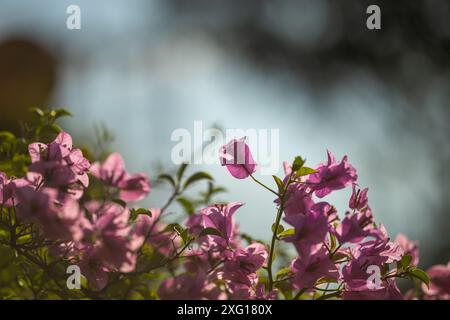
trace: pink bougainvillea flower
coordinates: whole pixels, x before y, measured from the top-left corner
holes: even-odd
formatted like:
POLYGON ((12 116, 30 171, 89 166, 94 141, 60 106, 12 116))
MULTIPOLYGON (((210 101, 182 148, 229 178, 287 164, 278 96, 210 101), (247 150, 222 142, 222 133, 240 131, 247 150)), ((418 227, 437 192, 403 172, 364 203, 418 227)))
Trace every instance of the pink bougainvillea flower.
POLYGON ((69 154, 66 159, 67 162, 70 168, 84 187, 87 187, 89 183, 89 179, 87 173, 90 167, 90 165, 89 161, 85 158, 84 158, 82 153, 80 149, 73 149, 69 154))
POLYGON ((36 222, 41 226, 46 237, 57 240, 78 241, 82 239, 84 234, 83 230, 89 222, 85 217, 76 200, 70 197, 65 197, 62 201, 58 200, 59 196, 57 190, 48 188, 44 188, 38 192, 28 186, 16 189, 17 196, 19 203, 16 208, 18 216, 30 222, 36 222))
POLYGON ((24 178, 18 179, 8 179, 6 173, 0 172, 0 205, 8 207, 13 207, 11 206, 16 205, 20 202, 15 195, 17 188, 32 184, 24 178))
POLYGON ((122 157, 119 153, 116 152, 109 155, 107 159, 102 163, 97 162, 93 163, 90 169, 90 173, 94 176, 101 180, 105 185, 110 186, 117 187, 119 183, 124 177, 126 173, 124 161, 122 157))
POLYGON ((125 177, 119 182, 118 186, 120 190, 119 196, 122 200, 127 201, 138 201, 143 199, 149 194, 150 190, 150 185, 147 176, 141 173, 130 175, 125 175, 125 177))
POLYGON ((0 171, 0 204, 2 205, 7 201, 8 201, 11 196, 10 193, 11 192, 7 189, 8 187, 9 182, 7 177, 6 174, 0 171))
POLYGON ((313 206, 308 214, 299 214, 286 216, 284 219, 286 222, 293 226, 295 231, 293 235, 285 237, 284 240, 288 242, 293 242, 297 244, 307 245, 320 243, 325 240, 327 233, 329 229, 328 224, 328 218, 325 212, 323 211, 324 207, 322 206, 313 206))
POLYGON ((317 197, 322 198, 334 191, 342 189, 348 185, 355 182, 357 178, 356 170, 352 165, 348 163, 348 159, 345 155, 340 163, 336 162, 334 155, 328 150, 328 164, 323 164, 316 168, 317 172, 310 175, 306 181, 308 185, 314 192, 317 197))
POLYGON ((422 284, 422 288, 425 294, 425 299, 435 299, 450 300, 450 262, 446 265, 437 265, 433 266, 426 271, 430 279, 430 283, 429 288, 424 284, 422 284))
POLYGON ((327 216, 328 222, 330 224, 336 220, 338 219, 337 211, 336 208, 327 202, 318 202, 313 205, 310 210, 313 211, 321 212, 327 216))
POLYGON ((234 219, 234 214, 243 204, 238 202, 234 202, 227 205, 218 204, 207 207, 208 208, 201 209, 198 215, 191 216, 187 224, 197 235, 204 229, 209 228, 216 229, 221 235, 207 235, 206 238, 215 244, 225 248, 231 243, 235 236, 236 229, 234 219), (202 229, 198 228, 199 223, 204 228, 202 229))
POLYGON ((84 157, 80 149, 72 149, 72 139, 69 134, 65 132, 61 132, 55 139, 55 140, 47 145, 39 142, 30 144, 28 148, 32 163, 29 167, 29 171, 41 174, 47 186, 56 187, 66 186, 79 181, 84 187, 88 186, 89 180, 87 175, 90 165, 89 161, 84 157))
POLYGON ((16 212, 19 217, 27 221, 32 222, 39 222, 39 217, 47 215, 47 211, 51 211, 54 212, 55 208, 54 203, 56 200, 57 194, 53 188, 48 190, 42 189, 41 192, 37 192, 31 187, 26 186, 17 190, 17 196, 19 203, 16 207, 16 212))
POLYGON ((94 245, 96 253, 103 260, 103 265, 111 269, 126 273, 133 271, 135 267, 136 259, 135 250, 136 240, 131 233, 132 229, 128 222, 129 218, 129 211, 114 202, 101 207, 98 212, 93 213, 93 223, 90 229, 86 231, 89 237, 95 240, 94 245))
POLYGON ((253 158, 249 146, 245 142, 245 137, 240 139, 234 139, 224 146, 220 148, 219 156, 222 166, 225 166, 232 176, 238 179, 244 179, 248 177, 256 171, 256 163, 253 158))
POLYGON ((207 272, 212 269, 212 267, 218 264, 221 260, 220 253, 216 251, 206 250, 202 247, 197 248, 196 247, 191 249, 186 252, 186 256, 187 258, 184 264, 183 264, 186 271, 190 273, 195 273, 200 271, 207 272))
POLYGON ((218 279, 225 281, 228 286, 230 291, 233 295, 233 299, 243 298, 248 299, 254 293, 253 286, 258 282, 257 270, 261 268, 265 262, 268 255, 267 250, 263 244, 255 243, 244 249, 239 248, 228 254, 222 268, 219 268, 216 273, 218 279))
POLYGON ((127 174, 122 156, 118 153, 112 153, 103 163, 95 162, 90 169, 91 174, 101 180, 106 186, 116 188, 119 190, 119 198, 125 201, 139 201, 146 197, 150 191, 150 186, 149 181, 146 175, 141 173, 133 174, 127 174))
POLYGON ((150 244, 160 253, 167 256, 172 254, 179 246, 181 241, 174 231, 164 231, 166 225, 158 220, 162 210, 158 208, 149 208, 151 215, 143 214, 139 215, 136 220, 132 225, 131 238, 132 243, 130 248, 136 249, 140 248, 145 240, 146 238, 148 244, 150 244))
POLYGON ((292 174, 292 166, 288 161, 284 161, 283 164, 283 168, 285 176, 288 176, 292 174))
POLYGON ((224 264, 224 272, 241 272, 245 274, 255 273, 259 269, 263 266, 268 256, 267 250, 265 246, 259 243, 254 243, 245 248, 239 248, 232 252, 231 257, 224 264))
POLYGON ((292 284, 298 289, 312 288, 315 285, 316 281, 322 278, 337 279, 339 275, 338 271, 333 261, 329 257, 327 250, 322 245, 318 245, 308 254, 304 254, 296 258, 291 265, 291 270, 294 274, 294 278, 292 280, 292 284))
POLYGON ((136 219, 131 225, 130 238, 130 242, 129 246, 132 250, 136 250, 140 248, 144 244, 145 240, 149 235, 152 229, 153 223, 153 218, 145 214, 140 214, 136 219))
POLYGON ((73 172, 70 167, 65 164, 65 161, 61 160, 62 161, 40 161, 32 163, 29 167, 29 171, 41 174, 44 182, 45 180, 45 186, 55 188, 60 188, 71 184, 77 181, 76 176, 73 172))
POLYGON ((352 254, 355 259, 360 261, 362 265, 363 264, 378 265, 387 264, 395 262, 400 261, 404 254, 403 249, 399 245, 389 241, 385 241, 377 239, 365 242, 359 245, 352 250, 352 254))
POLYGON ((398 234, 394 242, 400 246, 403 250, 405 255, 410 255, 412 258, 411 264, 415 266, 417 266, 419 262, 419 248, 416 242, 410 241, 406 236, 402 234, 398 234))
POLYGON ((404 298, 397 286, 394 279, 389 279, 386 281, 382 281, 380 289, 369 289, 367 286, 366 281, 359 281, 360 286, 356 287, 348 288, 343 292, 342 297, 345 300, 404 300, 404 298))
POLYGON ((48 155, 49 159, 65 158, 65 157, 69 156, 72 150, 73 144, 71 136, 66 132, 62 131, 55 139, 55 140, 48 145, 48 155))
POLYGON ((72 139, 70 135, 65 132, 61 132, 55 139, 54 141, 48 144, 40 143, 41 142, 32 143, 28 146, 28 150, 33 164, 34 163, 44 160, 47 161, 59 161, 68 156, 72 149, 72 139))
POLYGON ((275 300, 277 295, 277 292, 274 290, 268 293, 266 293, 266 289, 264 283, 258 283, 257 287, 256 285, 255 295, 255 299, 258 300, 275 300))
POLYGON ((356 184, 353 184, 352 187, 353 188, 351 197, 349 202, 349 206, 351 209, 362 210, 368 206, 368 199, 367 195, 368 191, 368 188, 361 190, 360 189, 356 190, 356 184))
POLYGON ((108 273, 110 270, 103 265, 103 260, 98 251, 93 248, 89 248, 83 252, 79 266, 80 266, 81 273, 85 276, 91 286, 92 285, 96 290, 101 290, 107 286, 108 280, 108 273))
MULTIPOLYGON (((369 262, 362 259, 351 260, 348 264, 346 264, 342 270, 342 279, 345 284, 345 289, 343 293, 343 299, 348 300, 403 300, 403 297, 396 285, 395 279, 389 279, 380 281, 380 287, 378 288, 369 287, 369 283, 372 283, 369 278, 373 273, 368 272, 368 267, 374 262, 369 262)), ((379 265, 381 269, 382 264, 379 265)))
POLYGON ((206 273, 199 272, 193 275, 185 273, 173 278, 170 278, 161 283, 158 290, 159 297, 163 300, 212 300, 216 300, 220 299, 222 295, 219 289, 214 285, 210 285, 207 281, 206 273))
POLYGON ((367 237, 382 238, 382 233, 379 229, 375 227, 372 214, 369 210, 365 212, 347 213, 346 217, 336 227, 334 232, 337 238, 341 244, 348 243, 358 243, 367 237))
POLYGON ((304 185, 300 184, 289 185, 286 195, 286 199, 284 207, 284 211, 287 216, 297 214, 307 214, 311 209, 314 204, 314 202, 310 193, 306 192, 304 185))
POLYGON ((78 202, 74 199, 70 197, 66 197, 65 201, 56 206, 56 214, 51 211, 52 210, 47 211, 47 215, 39 217, 39 221, 43 228, 43 230, 46 236, 51 239, 57 239, 74 241, 76 242, 82 240, 84 233, 84 229, 90 222, 85 218, 84 213, 79 206, 78 202))

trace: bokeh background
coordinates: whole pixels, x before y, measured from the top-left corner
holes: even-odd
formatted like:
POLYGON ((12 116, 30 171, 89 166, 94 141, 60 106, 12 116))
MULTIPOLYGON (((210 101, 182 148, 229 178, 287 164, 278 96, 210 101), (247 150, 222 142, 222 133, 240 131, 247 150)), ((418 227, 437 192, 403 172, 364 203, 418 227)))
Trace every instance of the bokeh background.
MULTIPOLYGON (((18 120, 28 118, 27 108, 31 106, 65 107, 76 115, 63 124, 80 145, 93 145, 94 126, 104 124, 117 137, 112 147, 123 153, 130 171, 144 171, 154 178, 162 167, 173 171, 170 154, 175 143, 170 140, 171 133, 178 128, 193 130, 194 120, 202 120, 205 125, 226 128, 280 129, 280 159, 291 160, 297 153, 307 158, 310 165, 325 161, 327 147, 340 158, 346 153, 359 173, 361 185, 369 187, 370 202, 377 221, 384 223, 392 235, 402 232, 421 245, 422 267, 450 261, 450 180, 448 167, 450 159, 450 2, 446 0, 349 1, 322 0, 276 1, 252 0, 240 1, 120 0, 44 0, 38 1, 0 0, 0 128, 19 131, 18 120), (381 8, 382 30, 373 31, 366 29, 366 7, 377 3, 381 8), (71 3, 81 6, 81 30, 68 30, 66 9, 71 3)), ((206 170, 214 175, 217 182, 230 190, 220 199, 247 203, 237 215, 242 230, 267 240, 275 213, 272 196, 249 180, 236 181, 219 166, 197 165, 190 169, 206 170)), ((163 185, 156 185, 145 205, 156 206, 163 204, 169 191, 163 185)), ((348 201, 350 190, 336 193, 330 200, 343 210, 348 201)), ((271 176, 260 179, 271 184, 271 176)))

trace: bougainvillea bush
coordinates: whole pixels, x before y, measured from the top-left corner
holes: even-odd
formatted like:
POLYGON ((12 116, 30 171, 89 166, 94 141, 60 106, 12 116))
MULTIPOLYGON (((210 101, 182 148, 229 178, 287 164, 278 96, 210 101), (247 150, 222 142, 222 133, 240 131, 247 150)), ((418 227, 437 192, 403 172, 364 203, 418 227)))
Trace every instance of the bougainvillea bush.
POLYGON ((264 188, 275 203, 263 214, 273 214, 274 224, 267 226, 269 244, 256 240, 239 228, 234 220, 243 205, 239 200, 227 203, 214 203, 215 195, 225 189, 216 186, 207 172, 192 172, 191 167, 183 165, 172 174, 161 174, 157 180, 168 184, 173 191, 162 208, 141 208, 135 204, 151 194, 151 183, 145 174, 128 172, 122 156, 115 152, 106 154, 99 145, 92 151, 77 148, 70 135, 56 124, 58 118, 69 115, 67 111, 33 109, 37 122, 23 125, 23 134, 20 138, 8 132, 0 132, 0 298, 5 299, 287 299, 291 300, 330 299, 448 299, 450 295, 450 264, 434 266, 425 272, 417 267, 419 261, 418 246, 402 234, 392 239, 383 225, 375 222, 368 198, 368 189, 359 187, 357 172, 346 156, 339 162, 329 150, 326 162, 309 168, 302 157, 284 163, 284 177, 274 176, 273 187, 264 184, 257 179, 258 168, 244 139, 233 140, 221 148, 218 156, 222 165, 235 179, 235 184, 255 182, 255 188, 264 188), (341 213, 327 200, 327 196, 344 188, 353 188, 347 212, 341 213), (193 184, 206 185, 206 190, 195 199, 184 194, 193 184), (410 279, 412 289, 402 293, 396 285, 399 278, 410 279), (181 205, 183 215, 172 215, 175 202, 181 205), (78 285, 75 276, 78 269, 81 274, 78 285))

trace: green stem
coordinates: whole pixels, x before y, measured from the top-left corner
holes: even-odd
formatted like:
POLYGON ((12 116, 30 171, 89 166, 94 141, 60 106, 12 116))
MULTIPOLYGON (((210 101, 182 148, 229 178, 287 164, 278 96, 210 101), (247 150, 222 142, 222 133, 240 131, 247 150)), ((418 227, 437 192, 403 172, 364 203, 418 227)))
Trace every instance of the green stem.
POLYGON ((298 300, 301 296, 302 295, 309 289, 305 288, 301 290, 294 296, 295 297, 291 300, 298 300))
POLYGON ((280 197, 280 194, 277 192, 273 190, 269 187, 265 185, 265 184, 261 182, 257 179, 251 174, 250 175, 250 176, 253 180, 254 181, 261 186, 267 190, 271 192, 277 196, 278 197, 280 197))
POLYGON ((292 175, 291 175, 283 190, 282 194, 280 197, 280 206, 278 210, 273 231, 268 260, 268 264, 267 268, 269 279, 269 291, 270 293, 273 289, 274 282, 272 269, 274 257, 275 246, 277 238, 277 231, 279 227, 283 211, 284 211, 284 203, 287 190, 292 181, 292 175))
POLYGON ((276 231, 277 231, 279 226, 282 215, 283 209, 283 200, 278 210, 276 218, 275 225, 272 237, 270 248, 268 264, 267 268, 268 272, 269 280, 269 292, 271 292, 272 291, 274 282, 273 277, 272 269, 273 261, 274 250, 277 237, 276 231))

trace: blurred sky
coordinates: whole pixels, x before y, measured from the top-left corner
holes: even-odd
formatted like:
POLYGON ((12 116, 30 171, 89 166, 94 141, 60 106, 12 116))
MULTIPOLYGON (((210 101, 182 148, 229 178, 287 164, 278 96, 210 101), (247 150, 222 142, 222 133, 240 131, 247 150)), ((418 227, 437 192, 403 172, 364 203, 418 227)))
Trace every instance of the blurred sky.
MULTIPOLYGON (((435 178, 440 175, 429 141, 430 137, 411 129, 411 97, 398 90, 369 68, 344 64, 330 69, 331 79, 322 71, 314 75, 323 83, 319 90, 311 84, 311 71, 292 70, 289 64, 280 61, 276 68, 265 68, 256 63, 249 63, 247 53, 233 45, 233 40, 220 41, 221 30, 228 30, 248 16, 248 7, 241 11, 216 0, 214 10, 197 10, 177 1, 111 0, 83 1, 47 0, 35 1, 0 0, 0 42, 12 36, 22 36, 37 42, 60 58, 57 86, 52 94, 50 107, 63 106, 74 112, 75 117, 65 122, 66 127, 82 142, 92 138, 94 124, 103 123, 117 136, 113 146, 123 153, 130 171, 144 171, 154 176, 154 164, 158 161, 171 168, 170 152, 175 143, 170 141, 171 132, 179 127, 193 131, 194 120, 202 120, 205 126, 219 125, 224 128, 280 129, 280 160, 291 160, 299 154, 307 158, 310 166, 326 161, 326 149, 332 150, 340 160, 346 153, 351 163, 358 169, 360 186, 370 187, 369 198, 377 221, 385 224, 392 235, 402 232, 419 241, 423 249, 423 257, 433 246, 442 245, 442 238, 433 236, 442 209, 436 205, 446 201, 435 178), (82 30, 72 31, 66 29, 66 7, 74 3, 81 7, 82 30)), ((340 43, 344 21, 335 14, 329 1, 261 2, 258 24, 305 54, 340 43)), ((190 169, 206 170, 215 176, 217 183, 230 189, 221 199, 247 203, 237 215, 242 230, 267 240, 275 214, 272 196, 249 180, 236 181, 219 166, 196 166, 190 169)), ((428 110, 433 119, 433 129, 448 126, 448 73, 436 71, 433 61, 411 50, 405 56, 396 76, 409 79, 428 73, 427 84, 420 93, 422 106, 428 110)), ((335 193, 329 200, 343 210, 349 201, 350 189, 335 193)), ((168 190, 163 188, 152 192, 148 205, 157 206, 163 203, 168 190)), ((450 38, 450 31, 441 27, 429 2, 424 2, 423 10, 433 18, 443 37, 450 38)), ((448 137, 439 133, 431 137, 443 145, 439 152, 449 157, 448 137)), ((364 32, 366 14, 360 9, 356 24, 364 32)), ((271 184, 271 176, 262 179, 271 184)))

